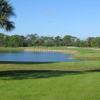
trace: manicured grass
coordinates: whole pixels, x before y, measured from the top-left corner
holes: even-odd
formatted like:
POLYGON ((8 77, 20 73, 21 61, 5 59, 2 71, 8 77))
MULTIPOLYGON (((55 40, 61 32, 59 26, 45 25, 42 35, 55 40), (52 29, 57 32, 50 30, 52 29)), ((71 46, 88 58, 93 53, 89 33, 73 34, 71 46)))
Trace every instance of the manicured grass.
MULTIPOLYGON (((7 64, 1 63, 0 66, 0 100, 99 100, 100 98, 100 50, 96 50, 87 48, 75 48, 57 47, 46 48, 46 46, 45 49, 58 50, 67 50, 67 53, 73 53, 73 57, 75 57, 81 60, 80 62, 72 62, 52 63, 45 63, 23 64, 19 63, 11 64, 5 63, 7 64), (78 52, 74 53, 69 51, 72 50, 76 51, 78 52)), ((30 47, 32 48, 0 48, 0 51, 18 51, 28 49, 33 49, 34 51, 34 48, 30 47)), ((44 49, 44 47, 41 48, 44 49)))
POLYGON ((8 75, 9 77, 7 78, 6 76, 0 77, 0 100, 99 100, 100 98, 100 74, 99 72, 81 73, 67 73, 45 72, 33 72, 33 74, 27 73, 21 73, 18 77, 18 74, 14 75, 8 75))

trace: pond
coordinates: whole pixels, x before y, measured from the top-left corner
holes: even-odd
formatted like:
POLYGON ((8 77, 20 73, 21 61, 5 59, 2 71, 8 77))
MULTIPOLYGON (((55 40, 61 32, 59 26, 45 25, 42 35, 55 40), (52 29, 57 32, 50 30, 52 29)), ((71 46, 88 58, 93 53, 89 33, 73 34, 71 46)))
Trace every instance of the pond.
POLYGON ((0 62, 67 62, 78 61, 74 59, 73 59, 71 55, 70 54, 66 54, 58 52, 3 52, 1 53, 0 54, 0 62))

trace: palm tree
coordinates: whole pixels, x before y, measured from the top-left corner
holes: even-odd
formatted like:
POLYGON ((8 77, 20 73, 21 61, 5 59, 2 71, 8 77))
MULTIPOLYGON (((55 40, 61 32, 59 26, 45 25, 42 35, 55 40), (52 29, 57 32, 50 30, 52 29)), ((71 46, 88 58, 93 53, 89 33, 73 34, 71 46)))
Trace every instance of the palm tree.
POLYGON ((13 12, 13 8, 7 0, 0 0, 0 28, 2 28, 6 30, 6 31, 10 31, 15 28, 14 23, 15 22, 10 21, 10 17, 13 16, 15 16, 15 13, 13 12))

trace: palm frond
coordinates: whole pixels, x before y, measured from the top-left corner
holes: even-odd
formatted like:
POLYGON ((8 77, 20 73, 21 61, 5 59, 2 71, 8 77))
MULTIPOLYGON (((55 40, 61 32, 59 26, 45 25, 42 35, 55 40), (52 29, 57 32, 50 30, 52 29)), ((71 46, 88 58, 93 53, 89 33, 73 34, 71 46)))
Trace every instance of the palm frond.
POLYGON ((0 0, 0 27, 5 29, 6 31, 10 31, 15 28, 14 24, 15 23, 11 21, 8 19, 12 16, 15 16, 15 14, 13 10, 13 8, 10 3, 6 0, 0 0))

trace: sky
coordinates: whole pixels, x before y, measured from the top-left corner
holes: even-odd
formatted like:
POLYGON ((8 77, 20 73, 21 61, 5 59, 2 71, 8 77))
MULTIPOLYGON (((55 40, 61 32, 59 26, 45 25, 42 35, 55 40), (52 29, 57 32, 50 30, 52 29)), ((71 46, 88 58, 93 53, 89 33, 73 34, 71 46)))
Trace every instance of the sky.
POLYGON ((10 2, 14 8, 14 12, 16 13, 16 17, 11 18, 15 23, 16 28, 11 32, 5 32, 5 33, 10 35, 15 34, 24 35, 37 33, 38 35, 55 36, 59 35, 62 36, 66 35, 70 35, 78 37, 82 39, 89 37, 91 37, 100 36, 100 0, 10 0, 10 2))

